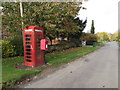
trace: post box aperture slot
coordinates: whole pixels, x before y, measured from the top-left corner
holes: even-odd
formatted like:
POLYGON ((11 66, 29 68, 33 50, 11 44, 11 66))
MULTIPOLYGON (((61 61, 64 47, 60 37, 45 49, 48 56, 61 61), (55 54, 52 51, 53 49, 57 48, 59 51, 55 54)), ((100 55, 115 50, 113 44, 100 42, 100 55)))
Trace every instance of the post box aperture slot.
POLYGON ((25 61, 29 62, 33 62, 31 60, 28 59, 25 61))
POLYGON ((31 48, 31 46, 29 45, 27 45, 26 48, 31 48))
POLYGON ((32 54, 27 52, 26 55, 30 55, 32 54))
POLYGON ((31 39, 30 38, 26 38, 26 41, 30 41, 31 39))
POLYGON ((31 37, 31 35, 26 35, 26 37, 31 37))
POLYGON ((31 51, 31 49, 26 49, 26 51, 31 51))

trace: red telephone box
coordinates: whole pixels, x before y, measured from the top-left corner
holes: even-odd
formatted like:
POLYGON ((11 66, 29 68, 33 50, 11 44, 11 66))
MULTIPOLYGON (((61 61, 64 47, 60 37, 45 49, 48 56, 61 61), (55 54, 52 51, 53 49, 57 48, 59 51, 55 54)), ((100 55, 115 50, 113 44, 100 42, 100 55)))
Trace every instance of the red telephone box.
POLYGON ((42 27, 36 26, 29 26, 25 28, 24 29, 24 63, 26 66, 30 66, 33 67, 38 66, 45 63, 44 58, 44 50, 47 50, 47 46, 46 49, 43 50, 41 49, 41 45, 47 44, 49 44, 45 42, 41 42, 42 40, 43 38, 44 40, 44 29, 42 27), (40 44, 43 43, 45 44, 40 44))

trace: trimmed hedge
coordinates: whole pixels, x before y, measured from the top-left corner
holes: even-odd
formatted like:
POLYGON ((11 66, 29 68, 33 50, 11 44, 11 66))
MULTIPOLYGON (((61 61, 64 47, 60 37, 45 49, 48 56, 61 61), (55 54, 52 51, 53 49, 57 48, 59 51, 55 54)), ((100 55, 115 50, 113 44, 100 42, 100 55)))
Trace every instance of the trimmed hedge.
MULTIPOLYGON (((22 36, 16 36, 11 39, 9 40, 3 40, 4 44, 3 42, 3 50, 2 48, 3 51, 2 56, 3 54, 3 58, 9 57, 12 56, 23 56, 24 54, 23 40, 22 36)), ((47 52, 46 50, 46 53, 50 53, 56 51, 60 51, 71 48, 78 47, 78 45, 74 42, 64 41, 60 41, 59 44, 55 45, 49 45, 49 48, 47 52)))
POLYGON ((77 47, 75 43, 71 42, 62 42, 62 43, 55 45, 50 46, 49 44, 49 48, 47 52, 48 53, 50 53, 56 51, 60 51, 71 48, 77 47))

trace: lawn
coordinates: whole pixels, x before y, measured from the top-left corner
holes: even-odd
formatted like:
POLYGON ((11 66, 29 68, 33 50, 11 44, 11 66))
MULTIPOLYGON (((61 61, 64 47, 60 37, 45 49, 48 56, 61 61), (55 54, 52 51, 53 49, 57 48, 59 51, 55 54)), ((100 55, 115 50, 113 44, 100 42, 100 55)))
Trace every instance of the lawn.
MULTIPOLYGON (((21 79, 22 78, 27 77, 25 76, 30 76, 35 75, 41 72, 41 70, 36 69, 32 70, 28 70, 20 69, 15 68, 15 65, 18 63, 22 63, 23 61, 23 57, 12 57, 14 58, 9 58, 3 59, 2 64, 2 80, 3 86, 8 87, 13 87, 15 85, 16 81, 21 79)), ((51 66, 55 66, 55 67, 60 65, 64 63, 67 63, 87 54, 94 51, 95 50, 99 48, 97 47, 80 47, 76 48, 72 48, 59 52, 55 52, 47 54, 46 55, 46 59, 47 63, 53 65, 51 66)))
MULTIPOLYGON (((3 87, 5 84, 5 86, 14 85, 15 82, 20 79, 26 76, 30 75, 34 75, 40 72, 37 70, 28 70, 20 69, 22 70, 15 68, 15 66, 18 62, 19 63, 23 62, 23 57, 13 57, 15 58, 11 58, 3 59, 2 64, 2 77, 3 87)), ((11 87, 13 86, 9 86, 11 87)))

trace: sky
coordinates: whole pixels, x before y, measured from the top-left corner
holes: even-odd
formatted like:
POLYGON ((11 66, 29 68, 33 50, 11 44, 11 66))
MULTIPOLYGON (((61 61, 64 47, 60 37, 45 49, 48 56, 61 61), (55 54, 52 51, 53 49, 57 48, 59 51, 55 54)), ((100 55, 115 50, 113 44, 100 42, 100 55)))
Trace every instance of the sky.
POLYGON ((88 0, 87 2, 83 2, 82 6, 87 8, 86 10, 82 9, 80 10, 79 15, 80 19, 85 20, 87 16, 87 25, 85 29, 84 28, 84 32, 90 32, 90 31, 92 20, 94 20, 95 28, 95 33, 100 32, 104 32, 113 33, 117 31, 118 29, 118 3, 120 0, 88 0))

